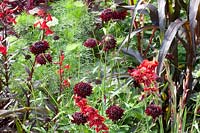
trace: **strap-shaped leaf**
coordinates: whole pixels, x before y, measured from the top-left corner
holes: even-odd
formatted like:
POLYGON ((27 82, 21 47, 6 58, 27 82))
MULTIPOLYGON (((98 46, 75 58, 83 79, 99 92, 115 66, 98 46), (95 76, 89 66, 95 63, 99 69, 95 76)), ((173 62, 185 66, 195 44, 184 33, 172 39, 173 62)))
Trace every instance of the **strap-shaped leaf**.
POLYGON ((155 28, 158 26, 150 25, 152 26, 145 26, 137 29, 133 31, 130 35, 129 37, 129 35, 127 36, 126 37, 123 41, 121 45, 118 50, 118 53, 122 48, 129 40, 131 38, 137 34, 138 33, 144 30, 155 28))
POLYGON ((159 26, 162 34, 163 32, 164 34, 165 26, 165 20, 166 22, 165 17, 165 9, 166 1, 164 0, 158 0, 158 10, 159 22, 159 26))
MULTIPOLYGON (((141 13, 142 14, 149 13, 151 20, 153 24, 158 26, 159 24, 158 10, 157 7, 153 6, 155 5, 149 4, 142 4, 137 6, 138 10, 137 8, 139 15, 141 13), (149 9, 149 12, 147 12, 147 9, 149 9)), ((135 6, 133 5, 129 6, 118 6, 124 8, 128 10, 135 10, 135 6)))
POLYGON ((130 56, 135 57, 140 63, 144 60, 143 59, 141 55, 138 51, 135 51, 130 48, 126 49, 128 48, 124 48, 123 47, 122 52, 130 56))
POLYGON ((197 22, 196 18, 197 14, 200 1, 200 0, 192 0, 190 1, 189 12, 189 19, 191 31, 192 43, 193 51, 194 56, 195 54, 195 29, 197 22))
POLYGON ((157 74, 160 75, 163 67, 163 61, 166 55, 167 54, 173 39, 174 39, 175 36, 178 30, 185 22, 186 21, 175 20, 175 22, 171 23, 168 28, 165 34, 164 39, 162 43, 161 47, 159 51, 158 61, 159 63, 157 70, 157 74))

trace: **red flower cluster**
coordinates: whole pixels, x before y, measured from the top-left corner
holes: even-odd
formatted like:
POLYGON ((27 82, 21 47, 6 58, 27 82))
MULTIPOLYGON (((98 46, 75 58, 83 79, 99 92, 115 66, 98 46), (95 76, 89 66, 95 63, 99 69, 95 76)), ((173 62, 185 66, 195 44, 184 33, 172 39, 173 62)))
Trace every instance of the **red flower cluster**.
POLYGON ((123 115, 124 110, 120 107, 115 105, 111 106, 106 110, 106 113, 110 120, 111 119, 112 121, 116 121, 120 119, 121 119, 121 118, 123 115))
POLYGON ((51 14, 46 13, 44 10, 39 10, 37 14, 38 14, 38 17, 39 15, 42 19, 43 20, 38 20, 34 25, 34 27, 37 27, 39 25, 41 30, 44 30, 45 31, 45 35, 49 35, 54 33, 53 32, 47 24, 49 21, 52 21, 52 17, 51 14))
POLYGON ((105 118, 100 115, 96 109, 92 107, 87 104, 87 99, 85 98, 80 97, 75 95, 74 97, 75 103, 80 109, 81 111, 87 119, 88 125, 89 123, 90 128, 94 127, 96 131, 96 132, 105 131, 102 133, 108 133, 108 127, 104 124, 105 118))
POLYGON ((126 10, 122 10, 118 11, 119 10, 113 10, 109 8, 104 10, 103 10, 100 16, 100 19, 101 17, 102 21, 107 22, 111 20, 111 19, 115 19, 124 20, 125 19, 127 15, 127 11, 126 10))
POLYGON ((138 83, 140 83, 144 84, 144 90, 147 91, 153 91, 153 92, 158 90, 157 87, 156 82, 157 76, 155 72, 155 68, 157 67, 158 63, 157 61, 151 61, 145 60, 135 69, 129 69, 128 72, 138 83))
POLYGON ((10 7, 9 2, 5 0, 1 2, 0 3, 0 18, 1 24, 6 25, 4 26, 9 25, 14 23, 15 24, 16 24, 14 12, 18 9, 16 8, 14 8, 10 7))
POLYGON ((98 45, 98 41, 97 40, 93 38, 90 38, 86 40, 83 44, 85 47, 92 48, 96 47, 98 45))
POLYGON ((146 109, 145 112, 148 116, 153 116, 151 117, 155 120, 159 115, 162 115, 162 108, 159 106, 154 104, 150 104, 146 109))
POLYGON ((74 95, 75 93, 78 97, 79 96, 83 98, 86 98, 86 96, 90 96, 92 92, 92 86, 88 83, 80 82, 76 84, 74 88, 74 95))

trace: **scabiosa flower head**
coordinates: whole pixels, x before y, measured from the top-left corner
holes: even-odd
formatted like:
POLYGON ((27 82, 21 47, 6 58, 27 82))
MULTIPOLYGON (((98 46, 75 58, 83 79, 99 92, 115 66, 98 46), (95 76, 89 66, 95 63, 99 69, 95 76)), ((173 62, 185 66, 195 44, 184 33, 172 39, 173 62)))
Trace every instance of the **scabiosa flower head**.
POLYGON ((48 62, 52 62, 52 58, 50 54, 49 53, 47 54, 42 53, 38 55, 37 54, 36 61, 37 63, 43 65, 44 65, 48 62))
POLYGON ((127 10, 123 10, 117 11, 118 10, 114 11, 113 12, 113 19, 115 19, 124 20, 126 18, 127 14, 127 10))
POLYGON ((49 47, 49 45, 47 41, 39 41, 37 42, 36 42, 30 46, 30 49, 29 49, 31 53, 35 54, 36 55, 42 53, 44 53, 49 47))
POLYGON ((120 107, 115 105, 111 106, 106 110, 106 113, 110 120, 111 119, 112 121, 116 121, 120 119, 121 119, 121 118, 123 115, 124 110, 120 107))
POLYGON ((159 115, 162 115, 162 110, 160 106, 154 104, 150 104, 146 109, 145 111, 146 115, 151 116, 153 116, 151 117, 155 120, 159 115))
POLYGON ((78 125, 83 124, 85 124, 87 122, 87 118, 83 113, 79 112, 75 112, 72 116, 73 118, 72 123, 74 123, 78 125))
POLYGON ((85 97, 91 95, 92 91, 92 86, 88 83, 80 82, 76 84, 74 88, 74 94, 78 94, 76 95, 79 96, 83 98, 87 98, 85 97))
POLYGON ((86 40, 83 44, 84 46, 89 48, 93 48, 98 45, 98 41, 97 40, 93 38, 90 38, 86 40))
POLYGON ((113 13, 112 9, 109 8, 104 10, 101 12, 100 18, 103 19, 101 20, 107 22, 113 18, 113 13))
POLYGON ((103 37, 100 45, 103 45, 103 50, 106 51, 110 51, 108 50, 112 49, 116 47, 116 41, 113 35, 109 34, 104 36, 103 37))

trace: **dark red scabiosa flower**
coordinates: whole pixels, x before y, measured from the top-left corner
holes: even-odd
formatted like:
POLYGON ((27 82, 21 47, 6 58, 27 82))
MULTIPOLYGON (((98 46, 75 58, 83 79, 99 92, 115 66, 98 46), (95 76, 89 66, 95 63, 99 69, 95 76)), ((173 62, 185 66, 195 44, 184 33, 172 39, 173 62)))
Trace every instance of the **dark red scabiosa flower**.
POLYGON ((49 50, 49 45, 47 41, 39 41, 37 42, 36 42, 30 46, 29 51, 30 49, 30 52, 36 55, 42 53, 44 53, 48 48, 49 50))
POLYGON ((83 98, 86 98, 86 96, 90 96, 92 92, 92 86, 88 83, 80 82, 76 84, 74 88, 74 94, 78 94, 76 95, 79 96, 83 98))
POLYGON ((104 10, 101 12, 101 13, 100 17, 102 21, 106 22, 110 21, 113 17, 113 10, 109 8, 104 10))
POLYGON ((159 115, 162 115, 162 110, 160 106, 154 104, 150 104, 146 109, 145 111, 146 115, 151 116, 153 116, 151 117, 155 120, 159 115))
POLYGON ((121 119, 121 118, 123 115, 124 110, 120 107, 115 105, 111 106, 106 110, 106 113, 109 119, 113 120, 111 121, 116 121, 120 119, 121 119))
POLYGON ((49 53, 45 54, 46 53, 42 53, 36 56, 36 62, 39 64, 44 65, 48 62, 52 62, 52 57, 49 53))
POLYGON ((75 112, 72 116, 73 117, 73 121, 72 119, 71 122, 77 124, 78 125, 82 124, 82 125, 86 123, 87 122, 87 118, 83 113, 79 112, 75 112))
POLYGON ((113 19, 125 20, 124 19, 126 18, 127 14, 127 10, 118 10, 120 11, 116 10, 114 11, 113 12, 113 19))
POLYGON ((98 41, 97 40, 93 38, 90 38, 86 40, 83 44, 85 47, 92 48, 96 47, 98 45, 98 41))
POLYGON ((110 51, 108 50, 112 49, 116 47, 116 41, 113 35, 109 34, 104 36, 103 36, 102 40, 100 44, 101 45, 103 46, 103 50, 106 51, 110 51))

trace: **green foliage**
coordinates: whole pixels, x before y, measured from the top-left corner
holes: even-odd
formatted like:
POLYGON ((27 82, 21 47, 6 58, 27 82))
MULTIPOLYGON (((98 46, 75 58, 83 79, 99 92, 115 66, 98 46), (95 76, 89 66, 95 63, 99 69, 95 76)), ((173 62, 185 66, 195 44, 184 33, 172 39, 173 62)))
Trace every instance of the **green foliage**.
MULTIPOLYGON (((109 128, 109 132, 114 133, 130 133, 128 132, 140 133, 190 132, 199 132, 199 115, 200 105, 199 82, 200 74, 199 55, 199 46, 198 42, 200 38, 198 30, 200 13, 196 4, 193 11, 190 1, 177 3, 177 0, 166 3, 167 8, 160 4, 164 7, 158 10, 157 6, 158 2, 156 2, 134 5, 125 6, 122 4, 113 6, 114 1, 95 1, 89 10, 85 1, 65 0, 61 0, 51 3, 48 9, 52 16, 58 19, 58 24, 50 27, 54 32, 51 36, 43 36, 43 31, 38 27, 33 26, 36 21, 39 17, 25 13, 18 14, 16 20, 17 24, 12 27, 16 36, 10 34, 1 44, 8 47, 8 54, 0 56, 1 65, 0 78, 0 107, 5 110, 0 111, 0 124, 7 125, 13 128, 19 132, 53 132, 92 133, 96 131, 87 124, 83 125, 79 125, 72 123, 72 114, 81 110, 74 102, 74 85, 81 81, 90 83, 93 87, 92 95, 86 97, 88 105, 97 109, 99 114, 105 118, 104 122, 109 128), (154 83, 158 91, 143 91, 146 87, 144 83, 139 83, 126 71, 132 67, 134 72, 139 64, 143 59, 154 60, 158 60, 157 76, 156 80, 149 86, 154 87, 154 83), (44 52, 52 54, 52 62, 45 65, 41 65, 34 61, 38 55, 31 54, 29 49, 30 45, 42 38, 49 42, 51 48, 44 52), (101 42, 102 37, 107 34, 112 34, 117 41, 116 48, 106 52, 101 49, 106 45, 104 44, 93 49, 87 48, 82 45, 85 40, 89 38, 95 38, 101 42), (116 7, 116 10, 128 9, 128 14, 125 20, 116 20, 112 19, 107 22, 101 22, 99 16, 100 12, 105 8, 116 7), (110 105, 118 105, 125 111, 122 119, 114 122, 109 119, 105 111, 110 105), (149 104, 159 105, 162 109, 162 115, 153 120, 151 116, 146 115, 145 110, 149 104), (63 86, 63 79, 70 81, 70 86, 63 86), (61 54, 64 54, 64 59, 61 64, 61 54), (103 26, 100 28, 96 27, 97 23, 103 26), (69 63, 70 68, 63 68, 69 63), (59 36, 58 40, 53 37, 59 36), (157 25, 160 21, 160 27, 157 25), (176 19, 180 18, 184 20, 176 19)), ((146 76, 141 77, 145 81, 146 76)), ((144 71, 148 68, 142 67, 144 71)), ((199 3, 197 0, 191 1, 199 3)), ((134 0, 135 4, 138 2, 134 0)))

